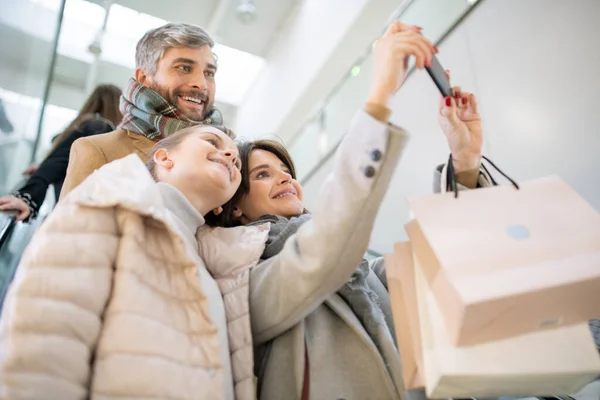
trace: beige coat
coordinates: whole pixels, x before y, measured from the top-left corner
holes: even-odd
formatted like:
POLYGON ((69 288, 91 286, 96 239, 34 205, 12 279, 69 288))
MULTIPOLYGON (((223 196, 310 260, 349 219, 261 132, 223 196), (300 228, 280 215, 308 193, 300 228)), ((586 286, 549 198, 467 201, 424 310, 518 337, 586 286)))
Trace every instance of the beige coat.
POLYGON ((120 129, 111 132, 78 139, 72 145, 69 158, 69 163, 66 176, 61 191, 61 198, 63 198, 72 190, 80 184, 97 169, 108 163, 124 157, 130 154, 137 154, 144 163, 149 159, 153 148, 156 143, 142 135, 120 129))
MULTIPOLYGON (((217 400, 223 398, 223 378, 217 329, 209 314, 207 300, 201 289, 197 265, 186 255, 182 239, 173 233, 171 217, 163 205, 156 185, 138 157, 131 155, 103 167, 62 200, 37 233, 26 250, 6 299, 0 323, 0 399, 95 399, 100 400, 134 398, 217 400)), ((252 361, 236 355, 231 360, 233 373, 248 380, 243 371, 252 371, 252 361)), ((237 399, 254 399, 254 387, 235 378, 237 399)), ((226 302, 227 320, 240 313, 247 319, 247 309, 239 309, 236 303, 226 302)), ((250 265, 243 252, 237 252, 238 262, 250 265)), ((230 334, 231 343, 240 344, 233 330, 230 334)), ((257 241, 264 240, 264 231, 257 230, 257 241)), ((263 252, 258 244, 255 252, 263 252)))
POLYGON ((236 399, 241 400, 250 399, 248 393, 252 392, 252 398, 255 398, 253 345, 249 309, 249 288, 250 270, 257 264, 264 249, 269 230, 270 223, 255 227, 213 228, 203 226, 198 232, 199 255, 204 259, 207 268, 217 281, 225 302, 229 345, 231 354, 233 375, 235 384, 236 399))
MULTIPOLYGON (((310 376, 310 400, 342 399, 347 400, 405 400, 399 355, 391 334, 385 327, 379 327, 382 340, 378 347, 347 303, 337 293, 355 271, 367 249, 376 216, 395 169, 408 140, 407 132, 396 126, 380 122, 363 111, 359 111, 353 119, 348 132, 340 144, 333 165, 333 170, 323 184, 317 201, 312 209, 313 217, 302 225, 295 234, 288 238, 279 253, 261 262, 250 271, 250 311, 255 349, 260 364, 255 367, 259 370, 260 399, 271 400, 299 399, 302 392, 305 368, 310 376)), ((383 283, 373 274, 369 274, 368 285, 377 293, 381 293, 381 307, 389 307, 383 283)))

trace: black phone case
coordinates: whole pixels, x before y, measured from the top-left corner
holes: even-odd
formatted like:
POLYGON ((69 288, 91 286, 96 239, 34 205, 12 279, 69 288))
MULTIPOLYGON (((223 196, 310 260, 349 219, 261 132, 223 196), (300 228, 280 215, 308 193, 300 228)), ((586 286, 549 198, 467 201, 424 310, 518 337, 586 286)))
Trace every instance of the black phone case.
POLYGON ((441 93, 444 97, 452 97, 453 95, 451 86, 444 69, 435 55, 432 55, 432 67, 425 67, 428 73, 438 88, 441 93))

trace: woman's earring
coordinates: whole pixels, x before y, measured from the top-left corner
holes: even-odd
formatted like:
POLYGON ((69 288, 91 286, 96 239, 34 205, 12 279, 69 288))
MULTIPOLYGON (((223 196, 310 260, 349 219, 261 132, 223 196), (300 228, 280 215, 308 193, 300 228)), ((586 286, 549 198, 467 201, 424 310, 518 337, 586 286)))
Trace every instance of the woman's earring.
POLYGON ((242 214, 243 216, 242 210, 237 207, 234 207, 233 212, 233 216, 236 218, 241 218, 242 214))
POLYGON ((223 212, 223 208, 220 206, 218 207, 214 209, 213 208, 213 213, 216 215, 218 215, 222 213, 223 212))
POLYGON ((173 161, 171 160, 167 160, 166 163, 166 167, 168 168, 172 168, 173 166, 173 161))

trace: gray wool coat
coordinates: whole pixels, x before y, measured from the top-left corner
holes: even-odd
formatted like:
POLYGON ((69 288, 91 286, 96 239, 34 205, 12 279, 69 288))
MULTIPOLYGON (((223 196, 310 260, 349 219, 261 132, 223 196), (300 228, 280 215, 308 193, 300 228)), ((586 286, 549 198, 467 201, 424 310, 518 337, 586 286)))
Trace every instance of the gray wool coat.
MULTIPOLYGON (((408 137, 403 129, 379 122, 363 111, 359 111, 353 121, 349 132, 340 145, 333 171, 324 184, 311 220, 306 222, 288 240, 279 254, 261 262, 250 271, 250 311, 253 336, 258 361, 255 366, 261 383, 260 399, 273 400, 287 400, 300 399, 304 380, 305 358, 305 341, 308 352, 311 400, 326 400, 404 399, 400 360, 391 333, 383 332, 388 338, 381 354, 350 307, 335 292, 347 281, 359 264, 367 248, 376 215, 408 137)), ((386 287, 374 272, 367 275, 367 283, 382 300, 382 307, 390 307, 386 287)))
MULTIPOLYGON (((381 123, 360 110, 353 120, 349 132, 340 145, 332 172, 323 185, 313 216, 288 238, 280 253, 258 263, 250 272, 250 313, 255 352, 255 369, 259 382, 259 400, 293 400, 301 398, 306 367, 310 377, 310 400, 409 400, 426 399, 422 391, 406 392, 403 385, 401 364, 391 329, 382 326, 379 336, 388 339, 376 345, 350 307, 337 292, 348 280, 359 264, 367 249, 375 218, 408 137, 407 133, 398 127, 381 123), (305 347, 308 352, 308 365, 305 364, 305 347)), ((373 292, 389 326, 393 327, 389 298, 382 258, 370 262, 366 283, 373 292)), ((444 191, 446 166, 442 165, 434 171, 434 192, 444 191)), ((491 186, 489 176, 481 170, 479 187, 491 186)))
MULTIPOLYGON (((311 219, 298 228, 297 232, 289 237, 279 254, 262 261, 250 271, 250 313, 255 352, 255 371, 258 377, 261 400, 292 400, 301 398, 305 369, 305 347, 307 351, 311 400, 409 400, 425 398, 422 392, 405 393, 400 360, 393 336, 390 304, 382 260, 372 261, 366 281, 385 316, 387 327, 381 326, 377 335, 380 339, 376 345, 350 307, 336 292, 346 283, 361 261, 367 249, 376 216, 402 152, 408 140, 408 134, 398 127, 380 122, 363 111, 358 111, 336 155, 333 170, 324 183, 311 219)), ((434 191, 440 191, 445 170, 444 166, 435 170, 434 191)), ((480 176, 480 186, 486 186, 490 183, 485 176, 480 176)))

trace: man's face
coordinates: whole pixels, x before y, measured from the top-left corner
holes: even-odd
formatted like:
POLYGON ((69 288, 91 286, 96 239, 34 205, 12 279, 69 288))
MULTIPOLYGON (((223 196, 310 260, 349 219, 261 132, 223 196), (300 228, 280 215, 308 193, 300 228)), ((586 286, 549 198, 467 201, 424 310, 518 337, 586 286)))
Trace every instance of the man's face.
POLYGON ((184 116, 193 121, 199 121, 204 120, 214 103, 215 89, 216 62, 210 46, 206 45, 199 48, 171 48, 166 50, 162 58, 158 63, 155 74, 151 75, 140 69, 136 70, 136 79, 139 83, 149 87, 158 93, 179 110, 184 116))

